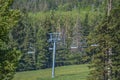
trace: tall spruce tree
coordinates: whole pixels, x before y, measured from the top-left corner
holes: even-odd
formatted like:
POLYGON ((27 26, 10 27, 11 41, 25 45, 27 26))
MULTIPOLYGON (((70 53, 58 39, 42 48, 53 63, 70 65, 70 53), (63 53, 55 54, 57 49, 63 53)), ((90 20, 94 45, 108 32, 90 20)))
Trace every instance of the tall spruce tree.
POLYGON ((112 46, 112 56, 110 56, 110 57, 112 61, 111 64, 112 62, 112 67, 111 68, 112 72, 112 76, 111 74, 113 80, 120 80, 120 75, 119 77, 120 73, 120 43, 119 45, 120 41, 120 13, 119 15, 120 11, 120 6, 117 7, 111 11, 111 13, 109 17, 110 18, 109 23, 110 21, 109 25, 110 27, 109 28, 109 32, 111 40, 112 46))
POLYGON ((11 27, 15 26, 19 19, 20 13, 20 11, 16 10, 14 10, 10 9, 10 5, 12 4, 13 0, 0 0, 0 80, 11 80, 13 77, 13 75, 15 71, 17 64, 18 61, 20 56, 20 52, 16 50, 13 46, 13 44, 10 44, 9 31, 13 28, 11 27))
MULTIPOLYGON (((110 9, 111 7, 112 0, 108 0, 108 11, 104 19, 96 28, 92 35, 93 36, 94 34, 94 38, 92 36, 91 38, 90 40, 92 45, 92 43, 96 43, 99 45, 96 48, 96 53, 94 57, 94 59, 91 63, 91 68, 92 66, 93 70, 91 70, 90 75, 88 80, 119 80, 120 78, 120 67, 117 66, 120 66, 120 52, 119 54, 120 48, 120 43, 119 45, 120 37, 120 16, 119 11, 120 13, 120 7, 118 6, 114 7, 112 10, 110 9)), ((93 48, 89 47, 89 49, 93 50, 93 48)))

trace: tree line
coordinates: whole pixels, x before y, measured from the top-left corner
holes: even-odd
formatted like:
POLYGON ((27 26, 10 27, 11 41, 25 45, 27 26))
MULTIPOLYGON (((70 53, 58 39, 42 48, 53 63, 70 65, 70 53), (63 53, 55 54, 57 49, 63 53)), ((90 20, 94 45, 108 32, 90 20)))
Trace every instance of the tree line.
POLYGON ((119 80, 119 60, 119 34, 120 30, 119 29, 120 20, 119 19, 119 0, 117 0, 114 3, 112 0, 108 0, 109 2, 105 0, 58 0, 60 1, 54 0, 13 0, 1 0, 0 3, 1 4, 0 9, 0 62, 0 79, 5 80, 3 79, 11 80, 16 70, 19 71, 33 70, 46 68, 50 68, 52 63, 52 51, 48 50, 54 45, 48 42, 49 38, 50 38, 49 33, 56 32, 61 32, 61 41, 57 43, 56 62, 56 66, 70 65, 77 64, 91 63, 90 68, 94 68, 91 71, 88 79, 93 80, 106 80, 108 79, 119 80), (90 46, 94 44, 98 46, 90 46), (106 8, 107 4, 109 6, 106 8), (75 49, 71 47, 76 47, 75 49))
MULTIPOLYGON (((49 8, 48 10, 40 10, 40 12, 34 11, 30 11, 29 6, 36 5, 38 5, 35 3, 39 3, 39 0, 35 0, 37 1, 34 1, 35 4, 29 5, 23 5, 32 3, 34 2, 32 1, 21 1, 25 3, 23 4, 20 3, 22 2, 16 1, 14 2, 13 7, 17 9, 16 4, 20 6, 21 5, 23 6, 18 8, 21 10, 21 8, 24 15, 23 15, 17 26, 12 30, 13 40, 15 40, 16 47, 23 53, 21 60, 19 61, 19 65, 17 69, 17 71, 31 70, 36 69, 47 68, 51 67, 52 59, 52 51, 49 50, 50 47, 52 47, 52 44, 48 43, 49 37, 48 33, 55 32, 60 32, 61 34, 61 42, 58 43, 58 48, 56 56, 56 66, 60 66, 74 64, 80 64, 88 62, 89 60, 83 58, 86 56, 85 49, 86 46, 87 48, 87 42, 86 38, 94 25, 98 24, 97 23, 96 19, 99 18, 100 21, 99 15, 100 16, 105 15, 99 12, 101 11, 97 10, 94 10, 96 9, 90 6, 93 4, 97 4, 97 2, 95 3, 84 1, 71 1, 74 3, 72 3, 69 1, 64 0, 58 1, 59 5, 56 5, 60 8, 58 9, 53 9, 49 8), (85 7, 81 6, 77 6, 79 2, 79 5, 85 3, 90 5, 85 7), (74 6, 72 5, 76 6, 76 9, 74 9, 69 5, 74 6), (72 46, 77 47, 76 49, 71 49, 72 46), (28 7, 28 9, 22 9, 26 6, 28 7), (36 54, 29 54, 29 52, 33 52, 36 54), (93 15, 94 13, 94 17, 93 15)), ((41 4, 46 3, 47 6, 50 5, 55 8, 57 8, 56 6, 52 5, 53 3, 54 5, 56 1, 49 1, 41 0, 41 4), (50 2, 52 3, 51 5, 50 2)), ((35 10, 33 6, 31 10, 35 10)), ((42 8, 45 7, 41 5, 42 8)), ((101 6, 103 6, 102 4, 101 2, 101 6)), ((39 10, 39 6, 37 9, 39 10)))

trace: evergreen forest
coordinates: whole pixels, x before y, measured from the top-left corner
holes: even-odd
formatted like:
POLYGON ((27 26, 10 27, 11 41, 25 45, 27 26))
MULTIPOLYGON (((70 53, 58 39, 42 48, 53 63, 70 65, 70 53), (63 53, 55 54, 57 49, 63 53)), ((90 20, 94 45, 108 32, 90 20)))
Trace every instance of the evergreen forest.
POLYGON ((120 80, 120 23, 120 0, 0 0, 0 80, 13 80, 15 72, 21 72, 35 70, 47 69, 52 67, 53 53, 53 48, 54 44, 50 40, 51 36, 49 35, 52 33, 60 33, 59 38, 61 39, 56 42, 56 53, 55 57, 56 59, 55 63, 55 67, 66 66, 74 65, 89 64, 88 68, 90 69, 89 75, 87 76, 86 80, 120 80))

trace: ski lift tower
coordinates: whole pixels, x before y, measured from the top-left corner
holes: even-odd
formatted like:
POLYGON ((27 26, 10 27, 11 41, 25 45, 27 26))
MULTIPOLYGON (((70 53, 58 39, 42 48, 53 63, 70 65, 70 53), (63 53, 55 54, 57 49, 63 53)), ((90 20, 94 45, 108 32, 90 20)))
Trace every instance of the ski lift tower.
POLYGON ((52 33, 49 33, 50 37, 49 42, 53 43, 53 49, 52 47, 53 52, 53 56, 52 59, 53 57, 52 62, 53 60, 52 65, 52 78, 54 78, 55 74, 55 60, 56 48, 56 44, 59 40, 60 42, 60 33, 56 32, 52 33))

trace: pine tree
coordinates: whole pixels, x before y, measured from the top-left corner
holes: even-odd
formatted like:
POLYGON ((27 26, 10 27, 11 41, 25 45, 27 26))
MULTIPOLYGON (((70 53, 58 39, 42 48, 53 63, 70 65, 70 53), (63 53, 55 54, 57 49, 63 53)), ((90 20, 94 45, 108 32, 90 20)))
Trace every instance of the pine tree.
POLYGON ((108 21, 110 22, 109 27, 110 25, 109 29, 109 33, 111 38, 112 48, 112 56, 110 57, 112 61, 112 68, 111 66, 112 70, 112 76, 113 80, 119 80, 120 78, 119 74, 120 76, 120 66, 119 68, 120 64, 120 43, 119 45, 120 39, 120 13, 119 15, 120 11, 120 7, 119 6, 117 7, 111 11, 111 13, 109 17, 110 20, 108 21))
MULTIPOLYGON (((97 50, 91 65, 90 67, 94 68, 90 73, 89 79, 87 80, 109 80, 107 79, 112 80, 118 80, 120 79, 119 75, 120 70, 118 66, 120 66, 120 56, 119 52, 120 48, 119 42, 120 38, 120 28, 119 30, 120 22, 120 17, 119 19, 120 13, 119 15, 120 10, 119 6, 116 7, 111 10, 110 9, 111 6, 108 7, 108 12, 106 16, 105 16, 103 21, 99 24, 100 25, 96 27, 95 32, 91 35, 95 37, 91 37, 91 38, 90 42, 95 43, 99 45, 96 47, 97 50)), ((113 0, 110 0, 110 5, 111 3, 111 1, 113 0)))
POLYGON ((20 52, 16 50, 16 48, 12 47, 14 46, 10 44, 10 40, 9 35, 10 30, 16 25, 19 19, 20 13, 20 11, 16 10, 14 10, 10 9, 10 5, 12 4, 13 0, 0 0, 0 80, 11 80, 13 77, 13 73, 14 75, 17 64, 18 61, 20 56, 20 52))

